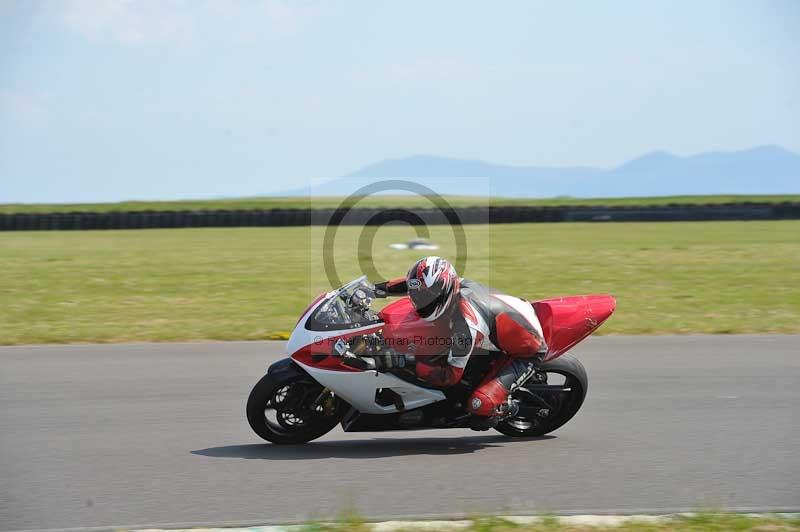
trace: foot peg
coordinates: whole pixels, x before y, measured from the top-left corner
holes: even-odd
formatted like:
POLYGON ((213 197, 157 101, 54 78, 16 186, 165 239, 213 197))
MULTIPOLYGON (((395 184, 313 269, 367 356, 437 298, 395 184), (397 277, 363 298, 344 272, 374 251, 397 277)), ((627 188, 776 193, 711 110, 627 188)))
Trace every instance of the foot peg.
POLYGON ((498 413, 493 416, 472 416, 470 419, 470 429, 478 431, 484 431, 496 427, 501 421, 515 417, 518 415, 520 407, 518 401, 510 398, 507 402, 502 404, 498 409, 498 413))
POLYGON ((518 414, 520 409, 518 400, 513 399, 509 397, 508 401, 502 405, 499 409, 499 413, 498 417, 502 419, 506 419, 516 417, 518 414))

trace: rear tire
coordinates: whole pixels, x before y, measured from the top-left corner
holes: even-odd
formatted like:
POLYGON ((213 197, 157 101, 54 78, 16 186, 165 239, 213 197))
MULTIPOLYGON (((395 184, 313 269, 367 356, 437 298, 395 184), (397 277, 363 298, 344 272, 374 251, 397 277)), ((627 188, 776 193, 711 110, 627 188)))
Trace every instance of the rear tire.
POLYGON ((248 422, 255 433, 262 438, 275 444, 296 444, 305 443, 320 437, 334 428, 341 421, 344 402, 332 395, 325 397, 323 404, 313 406, 323 392, 323 387, 305 375, 294 375, 280 381, 275 380, 268 373, 255 385, 248 398, 246 410, 248 422), (275 419, 270 419, 270 412, 274 412, 275 419))
POLYGON ((565 424, 577 413, 584 401, 588 386, 588 381, 585 368, 579 360, 569 355, 563 355, 558 358, 541 366, 537 373, 555 373, 565 377, 564 387, 569 386, 571 391, 537 393, 538 399, 520 390, 514 392, 513 397, 525 405, 542 407, 540 411, 547 410, 547 415, 539 415, 528 417, 521 415, 502 421, 495 429, 506 435, 514 437, 529 437, 542 436, 559 428, 565 424))

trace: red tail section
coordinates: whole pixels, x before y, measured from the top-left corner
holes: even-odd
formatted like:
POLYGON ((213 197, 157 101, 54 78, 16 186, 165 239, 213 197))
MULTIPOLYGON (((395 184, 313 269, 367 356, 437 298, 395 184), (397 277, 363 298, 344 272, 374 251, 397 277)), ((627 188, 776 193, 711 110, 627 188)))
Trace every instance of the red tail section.
POLYGON ((542 326, 545 339, 549 348, 545 360, 551 360, 559 356, 589 335, 595 330, 614 312, 616 305, 615 297, 608 295, 588 295, 586 296, 573 296, 543 300, 532 303, 542 326))

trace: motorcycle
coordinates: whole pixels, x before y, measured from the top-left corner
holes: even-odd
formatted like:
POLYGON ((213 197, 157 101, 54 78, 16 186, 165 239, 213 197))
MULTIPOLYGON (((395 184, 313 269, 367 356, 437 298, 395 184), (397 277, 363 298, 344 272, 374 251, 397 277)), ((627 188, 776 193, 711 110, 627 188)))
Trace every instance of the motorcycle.
MULTIPOLYGON (((377 372, 372 357, 388 349, 416 357, 440 357, 449 334, 444 325, 419 319, 408 297, 402 297, 376 312, 371 307, 373 300, 382 295, 363 276, 337 289, 321 295, 308 306, 297 323, 287 343, 289 357, 272 364, 250 393, 246 409, 249 425, 261 438, 276 444, 296 444, 309 442, 327 433, 340 423, 345 432, 463 428, 469 427, 468 397, 500 357, 514 354, 473 354, 459 383, 449 389, 437 389, 416 378, 410 367, 377 372)), ((577 359, 565 353, 597 329, 615 310, 616 301, 611 295, 589 295, 546 299, 530 303, 538 316, 549 351, 536 360, 535 371, 511 396, 519 405, 516 415, 501 420, 494 428, 503 434, 514 437, 542 436, 561 427, 576 414, 584 401, 588 385, 586 370, 577 359)))

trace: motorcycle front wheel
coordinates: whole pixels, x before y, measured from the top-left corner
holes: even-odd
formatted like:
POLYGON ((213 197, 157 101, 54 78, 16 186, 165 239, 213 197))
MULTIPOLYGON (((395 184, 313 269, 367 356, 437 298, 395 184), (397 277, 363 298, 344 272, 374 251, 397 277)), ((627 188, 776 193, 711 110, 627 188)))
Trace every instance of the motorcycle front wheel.
POLYGON ((246 409, 248 422, 253 430, 262 438, 275 444, 296 444, 305 443, 320 437, 334 428, 340 421, 343 415, 344 403, 340 399, 307 376, 294 376, 278 381, 266 374, 254 387, 249 396, 246 409))
POLYGON ((578 411, 583 403, 588 387, 588 380, 585 369, 579 360, 569 355, 563 355, 558 358, 542 365, 534 376, 511 396, 519 402, 520 412, 517 416, 504 420, 495 429, 508 436, 521 437, 541 436, 553 431, 567 423, 578 411))

